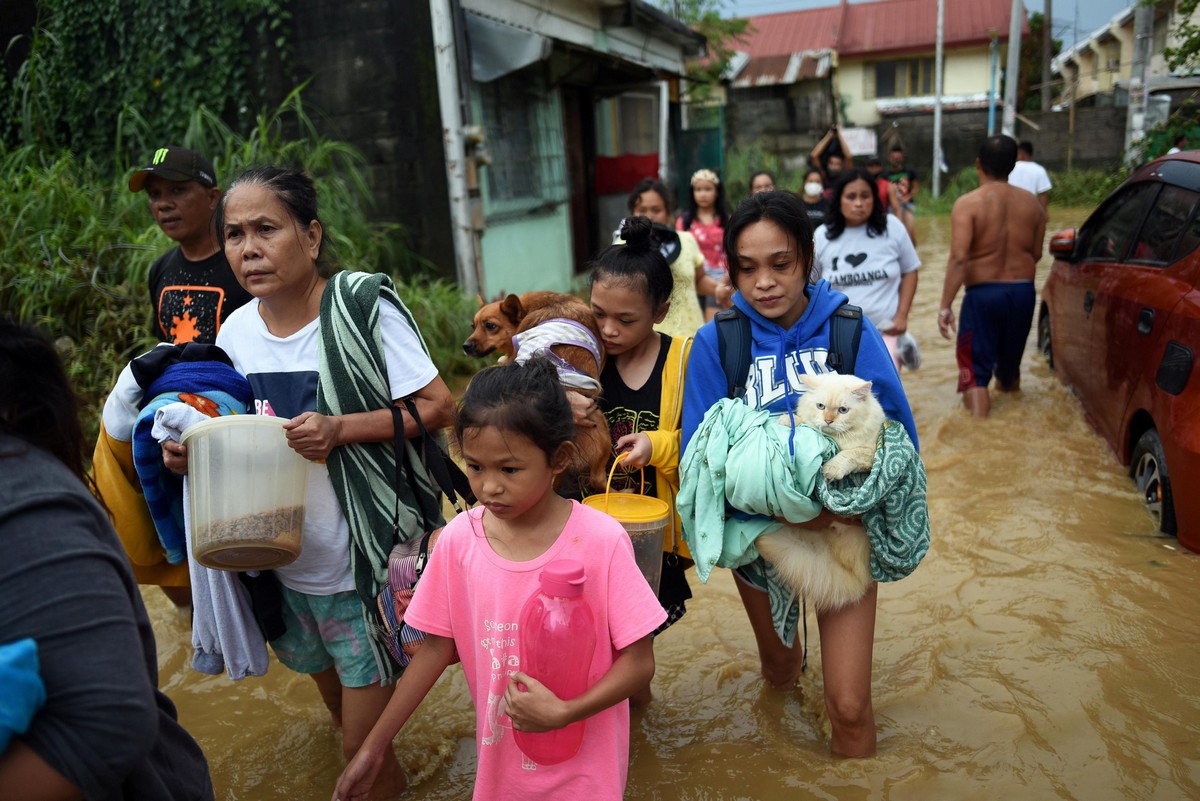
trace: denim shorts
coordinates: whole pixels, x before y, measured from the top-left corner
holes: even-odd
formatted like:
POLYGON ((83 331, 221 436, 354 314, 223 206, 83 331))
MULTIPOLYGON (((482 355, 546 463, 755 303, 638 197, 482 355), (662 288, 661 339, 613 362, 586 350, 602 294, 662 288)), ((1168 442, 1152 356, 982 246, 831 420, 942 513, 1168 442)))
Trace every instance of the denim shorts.
POLYGON ((304 594, 281 585, 286 633, 270 643, 279 661, 293 671, 309 674, 321 673, 331 667, 335 668, 343 687, 363 687, 380 681, 380 676, 363 618, 363 607, 355 590, 327 596, 304 594))

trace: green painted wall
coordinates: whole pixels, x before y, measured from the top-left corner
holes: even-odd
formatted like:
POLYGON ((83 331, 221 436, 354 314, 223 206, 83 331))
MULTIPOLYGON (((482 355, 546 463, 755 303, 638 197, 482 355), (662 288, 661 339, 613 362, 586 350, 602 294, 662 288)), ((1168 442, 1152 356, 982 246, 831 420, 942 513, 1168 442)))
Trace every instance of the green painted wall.
POLYGON ((484 265, 483 297, 491 298, 502 292, 520 293, 535 290, 570 292, 573 272, 570 224, 567 204, 562 203, 547 212, 503 220, 489 221, 481 239, 484 265))

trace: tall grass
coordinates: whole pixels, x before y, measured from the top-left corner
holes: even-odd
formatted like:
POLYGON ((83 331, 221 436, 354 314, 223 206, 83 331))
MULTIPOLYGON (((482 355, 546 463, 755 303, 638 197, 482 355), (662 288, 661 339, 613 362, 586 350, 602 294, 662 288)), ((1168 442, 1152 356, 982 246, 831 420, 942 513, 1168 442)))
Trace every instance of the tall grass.
MULTIPOLYGON (((1095 207, 1126 179, 1128 172, 1123 169, 1108 170, 1090 169, 1089 170, 1051 171, 1050 175, 1053 185, 1049 198, 1052 205, 1066 207, 1095 207)), ((921 195, 918 199, 917 213, 921 215, 948 214, 958 198, 980 185, 974 166, 957 172, 942 189, 940 197, 932 198, 931 183, 923 183, 921 195)))
POLYGON ((778 154, 767 149, 763 143, 757 142, 750 146, 730 148, 727 152, 724 171, 727 203, 731 212, 741 200, 749 196, 750 179, 753 174, 764 170, 772 173, 775 179, 775 184, 778 189, 798 192, 802 189, 804 177, 807 171, 806 165, 802 165, 799 169, 792 168, 778 154))
MULTIPOLYGON (((46 153, 31 145, 0 152, 0 313, 38 326, 55 339, 83 405, 85 436, 95 439, 100 407, 122 366, 153 345, 147 275, 155 258, 174 245, 156 226, 146 208, 145 194, 129 192, 126 176, 135 165, 101 164, 66 153, 46 153)), ((470 374, 478 367, 460 352, 475 306, 453 285, 425 278, 427 262, 409 248, 401 225, 372 222, 368 215, 371 203, 362 156, 349 145, 319 137, 296 90, 275 112, 260 114, 253 130, 244 135, 232 131, 206 108, 194 111, 183 141, 169 143, 192 147, 210 156, 224 184, 245 167, 270 163, 304 168, 314 177, 335 260, 346 269, 388 272, 397 281, 443 374, 470 374)), ((123 135, 142 142, 147 157, 161 145, 134 112, 122 116, 123 135)))

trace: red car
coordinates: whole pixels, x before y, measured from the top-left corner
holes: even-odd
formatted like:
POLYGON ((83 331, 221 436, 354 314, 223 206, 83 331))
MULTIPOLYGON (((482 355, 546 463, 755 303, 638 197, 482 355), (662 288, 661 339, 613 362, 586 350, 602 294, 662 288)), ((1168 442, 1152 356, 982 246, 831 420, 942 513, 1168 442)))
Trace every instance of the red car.
POLYGON ((1054 233, 1049 248, 1055 260, 1043 289, 1038 318, 1038 345, 1059 375, 1074 388, 1090 420, 1129 471, 1159 527, 1193 551, 1200 551, 1200 376, 1196 375, 1200 332, 1200 152, 1184 152, 1161 158, 1140 168, 1095 210, 1081 228, 1054 233))

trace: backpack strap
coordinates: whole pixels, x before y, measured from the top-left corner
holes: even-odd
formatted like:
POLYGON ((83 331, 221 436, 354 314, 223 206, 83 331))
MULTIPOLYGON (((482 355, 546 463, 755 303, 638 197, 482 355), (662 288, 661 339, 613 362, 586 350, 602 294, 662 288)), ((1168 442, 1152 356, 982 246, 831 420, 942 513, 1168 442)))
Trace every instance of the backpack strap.
MULTIPOLYGON (((749 319, 735 307, 716 314, 719 358, 727 379, 727 398, 739 398, 744 395, 751 362, 751 332, 749 319)), ((837 308, 831 318, 828 365, 837 372, 843 374, 853 374, 862 333, 862 308, 847 302, 837 308)))
POLYGON ((838 307, 831 318, 829 335, 830 341, 828 364, 832 369, 841 374, 849 375, 854 373, 862 331, 862 308, 847 302, 838 307))
POLYGON ((717 330, 719 359, 723 367, 727 381, 727 398, 740 398, 745 394, 746 384, 751 362, 751 332, 749 319, 735 307, 717 313, 715 317, 717 330))

